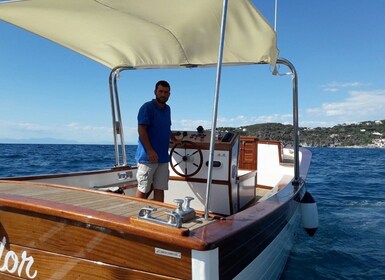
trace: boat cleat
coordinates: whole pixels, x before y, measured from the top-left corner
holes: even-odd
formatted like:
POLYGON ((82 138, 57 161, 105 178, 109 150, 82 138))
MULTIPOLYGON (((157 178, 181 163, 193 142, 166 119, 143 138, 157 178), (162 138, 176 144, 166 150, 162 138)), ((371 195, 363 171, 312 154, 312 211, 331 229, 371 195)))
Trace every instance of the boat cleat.
POLYGON ((178 228, 181 228, 182 226, 182 218, 179 214, 174 211, 166 211, 165 214, 167 214, 169 216, 168 223, 169 225, 174 226, 178 228))
POLYGON ((194 209, 190 207, 190 201, 194 199, 195 198, 187 196, 183 199, 185 200, 179 199, 174 199, 174 201, 177 205, 175 212, 181 216, 183 222, 187 222, 195 218, 196 214, 194 209))
POLYGON ((139 218, 144 219, 151 219, 153 218, 152 216, 152 212, 154 211, 158 211, 156 210, 158 209, 151 206, 147 206, 149 207, 145 207, 141 209, 140 210, 138 216, 139 218))
POLYGON ((152 214, 154 212, 158 209, 153 207, 149 206, 141 209, 140 210, 138 214, 138 219, 144 220, 164 225, 173 226, 171 227, 181 228, 183 223, 181 215, 174 211, 168 211, 164 212, 167 216, 168 214, 168 219, 162 219, 157 217, 153 217, 152 214))

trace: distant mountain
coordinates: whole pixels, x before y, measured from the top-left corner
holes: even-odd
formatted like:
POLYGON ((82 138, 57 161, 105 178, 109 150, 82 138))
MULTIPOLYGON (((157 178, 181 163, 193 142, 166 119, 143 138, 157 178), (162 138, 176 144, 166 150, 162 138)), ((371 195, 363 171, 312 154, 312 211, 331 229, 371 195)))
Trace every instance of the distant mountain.
POLYGON ((79 144, 75 141, 71 140, 60 139, 54 138, 39 138, 19 139, 14 139, 4 138, 0 138, 0 143, 15 144, 79 144))
POLYGON ((45 138, 34 138, 18 139, 4 138, 0 138, 0 143, 9 144, 73 144, 78 145, 76 144, 105 145, 113 145, 113 141, 106 141, 94 142, 90 141, 86 142, 73 140, 69 140, 57 138, 51 138, 47 137, 45 138))
MULTIPOLYGON (((380 120, 378 121, 368 121, 352 124, 342 124, 331 127, 304 128, 300 128, 300 145, 304 146, 319 147, 350 147, 354 146, 371 147, 385 147, 385 120, 380 120)), ((279 140, 288 145, 293 144, 293 126, 276 123, 267 123, 263 124, 257 124, 235 128, 226 127, 220 128, 220 130, 227 131, 235 130, 240 132, 242 135, 255 136, 259 139, 270 140, 279 140)))
MULTIPOLYGON (((341 124, 331 127, 324 127, 310 128, 304 127, 300 128, 300 145, 304 146, 317 147, 380 147, 385 148, 385 120, 379 120, 377 121, 368 121, 352 124, 341 124)), ((265 123, 233 128, 235 127, 219 127, 218 129, 222 131, 237 131, 242 135, 251 136, 255 136, 259 139, 268 140, 280 140, 286 145, 293 145, 293 126, 279 123, 265 123)), ((52 138, 34 138, 18 140, 15 139, 1 138, 0 143, 37 144, 81 144, 73 140, 68 140, 52 138)))

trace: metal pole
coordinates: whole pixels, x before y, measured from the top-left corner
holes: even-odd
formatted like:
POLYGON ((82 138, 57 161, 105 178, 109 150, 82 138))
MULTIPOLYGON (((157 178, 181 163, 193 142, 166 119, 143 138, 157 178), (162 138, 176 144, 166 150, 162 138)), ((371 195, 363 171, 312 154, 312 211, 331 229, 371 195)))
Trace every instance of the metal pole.
POLYGON ((123 124, 121 116, 120 106, 119 102, 117 84, 117 78, 120 73, 125 70, 130 70, 134 68, 126 66, 117 66, 111 70, 109 77, 110 97, 111 101, 112 122, 114 141, 115 151, 115 155, 116 161, 115 166, 120 166, 120 157, 118 141, 117 136, 116 122, 118 117, 120 138, 122 149, 122 155, 123 165, 127 164, 124 138, 123 129, 123 124))
POLYGON ((126 154, 125 145, 123 128, 121 114, 119 99, 117 84, 117 79, 118 75, 115 75, 114 78, 114 89, 115 87, 114 94, 115 92, 116 111, 118 119, 119 125, 119 130, 121 146, 122 156, 122 165, 125 166, 127 165, 127 161, 126 154))
POLYGON ((112 123, 113 133, 114 140, 115 154, 115 166, 119 166, 119 152, 117 140, 116 129, 116 119, 114 94, 113 80, 117 73, 115 72, 119 70, 116 68, 115 68, 111 70, 109 77, 110 101, 111 103, 112 123))
POLYGON ((207 181, 206 192, 205 211, 204 218, 208 221, 209 213, 209 205, 212 176, 213 163, 215 146, 215 135, 217 118, 218 106, 219 92, 221 73, 222 63, 224 44, 225 34, 226 20, 227 12, 228 0, 223 0, 222 18, 221 25, 220 38, 218 54, 218 58, 216 74, 216 80, 214 100, 213 110, 211 131, 210 144, 210 149, 209 160, 207 181))
POLYGON ((274 19, 274 31, 277 32, 277 25, 278 9, 278 0, 275 0, 275 9, 274 16, 275 14, 274 19))
POLYGON ((293 93, 293 125, 294 133, 293 131, 294 143, 294 179, 293 183, 299 183, 300 179, 299 164, 299 132, 298 109, 298 78, 297 73, 293 65, 287 60, 282 58, 278 58, 277 63, 279 63, 285 65, 290 69, 292 73, 293 93))

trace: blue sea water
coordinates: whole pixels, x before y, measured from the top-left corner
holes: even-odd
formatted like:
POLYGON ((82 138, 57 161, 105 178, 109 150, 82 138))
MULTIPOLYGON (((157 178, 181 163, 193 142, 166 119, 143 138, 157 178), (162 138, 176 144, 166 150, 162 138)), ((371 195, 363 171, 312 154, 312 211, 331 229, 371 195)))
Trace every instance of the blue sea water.
POLYGON ((319 215, 319 229, 315 236, 311 238, 307 237, 305 231, 299 231, 296 241, 285 270, 281 279, 385 279, 385 149, 312 148, 313 157, 307 180, 307 186, 317 203, 319 215))
MULTIPOLYGON (((308 237, 304 230, 299 229, 293 249, 282 277, 283 280, 312 279, 385 279, 385 149, 315 148, 311 148, 313 155, 312 161, 307 180, 307 187, 317 202, 319 214, 319 229, 314 237, 308 237)), ((110 145, 74 145, 0 144, 0 177, 19 176, 111 168, 115 163, 114 147, 110 145)), ((136 146, 127 146, 127 154, 128 162, 132 164, 136 146)))
MULTIPOLYGON (((0 144, 0 177, 25 176, 40 174, 51 174, 82 171, 86 171, 112 168, 115 164, 115 153, 113 145, 97 145, 45 144, 0 144)), ((128 164, 135 164, 134 158, 136 149, 135 145, 128 145, 126 149, 128 164)))

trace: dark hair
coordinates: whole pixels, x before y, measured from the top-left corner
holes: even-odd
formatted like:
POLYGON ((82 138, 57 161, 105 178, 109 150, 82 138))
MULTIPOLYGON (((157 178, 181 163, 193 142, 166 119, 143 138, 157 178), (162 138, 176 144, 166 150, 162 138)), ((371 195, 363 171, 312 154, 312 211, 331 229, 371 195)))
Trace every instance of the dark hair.
POLYGON ((166 81, 165 80, 161 80, 157 82, 155 86, 155 92, 160 84, 162 86, 164 87, 167 87, 171 90, 170 84, 166 81))

